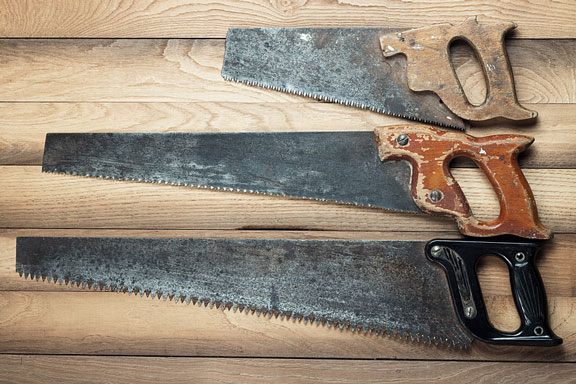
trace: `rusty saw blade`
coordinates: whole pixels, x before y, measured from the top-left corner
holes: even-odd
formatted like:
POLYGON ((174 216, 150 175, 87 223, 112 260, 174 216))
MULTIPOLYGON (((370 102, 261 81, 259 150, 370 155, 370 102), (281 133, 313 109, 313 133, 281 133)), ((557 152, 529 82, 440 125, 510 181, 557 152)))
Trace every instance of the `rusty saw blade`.
POLYGON ((400 31, 400 29, 328 28, 233 28, 228 30, 222 76, 227 80, 248 84, 370 110, 395 116, 463 130, 465 126, 463 121, 446 107, 434 92, 413 92, 407 85, 406 58, 399 56, 384 58, 380 44, 380 36, 400 31))
POLYGON ((379 157, 373 132, 308 132, 304 133, 224 133, 220 134, 162 133, 47 134, 43 162, 43 171, 124 180, 131 180, 235 191, 331 201, 407 212, 422 213, 413 200, 410 190, 411 168, 407 162, 382 162, 379 157))
POLYGON ((448 286, 441 269, 427 263, 424 253, 426 242, 416 241, 276 240, 214 239, 72 238, 24 237, 17 239, 16 271, 27 277, 75 284, 89 287, 137 294, 202 305, 214 305, 223 309, 237 309, 262 315, 291 318, 359 331, 408 337, 415 341, 438 344, 443 343, 465 347, 471 343, 471 337, 464 332, 452 308, 448 286))

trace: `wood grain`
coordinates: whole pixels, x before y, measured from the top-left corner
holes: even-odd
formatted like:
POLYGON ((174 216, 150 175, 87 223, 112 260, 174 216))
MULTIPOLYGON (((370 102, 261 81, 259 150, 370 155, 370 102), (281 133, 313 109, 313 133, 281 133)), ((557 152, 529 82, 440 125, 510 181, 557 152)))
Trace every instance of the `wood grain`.
MULTIPOLYGON (((301 102, 305 98, 224 81, 220 74, 224 52, 224 40, 195 40, 189 39, 133 40, 101 39, 89 40, 42 40, 2 39, 0 45, 2 56, 2 70, 0 74, 0 101, 9 102, 38 101, 93 102, 242 102, 301 102)), ((576 64, 576 40, 509 40, 507 46, 516 82, 519 101, 523 103, 574 103, 576 99, 576 76, 573 69, 576 64)), ((455 54, 462 51, 463 58, 454 61, 468 67, 459 72, 460 78, 469 78, 472 84, 478 83, 478 72, 460 47, 455 54)), ((470 86, 472 92, 482 92, 479 86, 470 86)))
MULTIPOLYGON (((552 348, 491 346, 477 341, 467 350, 415 343, 404 339, 359 333, 275 318, 266 318, 220 309, 183 304, 116 293, 94 292, 45 292, 1 291, 0 302, 3 310, 0 314, 0 353, 139 355, 198 356, 377 358, 453 360, 552 361, 576 361, 576 298, 555 297, 548 299, 550 324, 556 333, 564 338, 563 346, 552 348)), ((486 296, 488 310, 509 317, 514 311, 507 297, 486 296)))
MULTIPOLYGON (((0 230, 0 290, 41 291, 49 292, 54 291, 84 291, 83 288, 57 284, 39 284, 21 277, 15 272, 16 236, 111 237, 154 237, 217 238, 302 239, 337 239, 360 240, 415 240, 426 241, 436 238, 458 238, 458 234, 442 232, 390 232, 316 231, 249 231, 227 230, 99 230, 73 229, 53 229, 45 230, 20 229, 16 230, 0 230)), ((576 281, 572 278, 576 273, 576 260, 573 256, 573 250, 576 246, 576 235, 559 234, 551 241, 546 242, 537 259, 539 271, 545 284, 548 297, 576 297, 576 281)), ((510 284, 507 270, 494 256, 482 259, 478 269, 483 292, 487 294, 501 296, 510 295, 510 284)))
POLYGON ((458 0, 427 1, 421 0, 402 2, 391 0, 378 1, 374 0, 295 0, 277 1, 255 0, 248 1, 230 0, 221 1, 207 0, 200 1, 162 0, 112 0, 104 2, 64 0, 52 1, 40 0, 18 1, 2 0, 0 4, 0 35, 8 37, 178 37, 190 38, 224 37, 228 27, 303 27, 316 26, 320 27, 383 26, 408 28, 447 22, 458 23, 471 16, 477 16, 483 22, 514 21, 520 25, 518 36, 544 38, 571 38, 576 32, 572 17, 576 11, 576 5, 570 0, 547 1, 543 0, 529 1, 513 0, 504 2, 496 0, 476 0, 463 2, 458 0))
MULTIPOLYGON (((455 224, 445 218, 387 212, 378 209, 364 208, 321 202, 183 187, 42 173, 39 166, 1 166, 0 171, 0 190, 4 192, 0 204, 0 222, 4 228, 123 228, 146 229, 308 229, 365 231, 370 230, 410 231, 416 228, 423 231, 456 230, 455 224)), ((576 181, 576 169, 529 169, 524 172, 534 193, 542 222, 558 233, 576 233, 576 190, 572 187, 576 181)), ((478 218, 486 219, 498 216, 499 208, 495 199, 490 199, 493 190, 480 170, 459 168, 453 172, 478 218)))
MULTIPOLYGON (((23 165, 41 165, 45 134, 51 132, 253 132, 372 130, 378 126, 406 123, 404 119, 334 104, 312 102, 292 103, 234 103, 205 102, 201 103, 0 103, 0 164, 23 165)), ((573 150, 576 145, 576 104, 536 104, 529 106, 540 113, 536 124, 523 125, 503 123, 469 129, 468 133, 478 136, 507 133, 535 136, 535 142, 520 159, 521 166, 531 168, 576 168, 576 157, 573 150)))
MULTIPOLYGON (((573 255, 576 242, 576 155, 576 49, 575 2, 571 0, 438 0, 383 0, 222 0, 122 0, 92 1, 0 0, 0 37, 88 37, 97 39, 0 39, 0 166, 0 180, 0 285, 0 382, 246 382, 333 383, 398 382, 569 382, 576 376, 576 260, 573 255), (473 126, 470 134, 513 133, 535 135, 536 143, 521 160, 534 191, 543 221, 561 234, 546 244, 538 263, 547 290, 551 324, 566 343, 558 348, 496 347, 477 342, 467 351, 415 344, 394 338, 358 334, 292 322, 117 294, 22 279, 14 272, 16 235, 170 237, 389 239, 425 240, 460 236, 450 220, 311 202, 172 187, 41 174, 39 167, 46 132, 97 132, 371 130, 376 126, 405 122, 391 117, 271 91, 224 82, 220 75, 226 30, 230 27, 287 26, 419 27, 441 22, 458 23, 475 14, 481 22, 516 21, 520 28, 506 41, 521 103, 540 113, 538 122, 520 125, 503 122, 473 126)), ((492 322, 509 328, 517 321, 505 269, 488 257, 478 267, 492 322)), ((497 209, 485 179, 474 169, 457 169, 455 173, 480 217, 496 216, 497 209)), ((453 58, 458 76, 472 101, 481 101, 484 90, 482 71, 462 46, 455 46, 453 58)))
POLYGON ((280 382, 290 384, 311 383, 357 384, 364 383, 426 383, 432 381, 438 383, 472 382, 477 383, 510 382, 537 383, 555 383, 571 381, 576 374, 576 365, 547 363, 506 363, 484 362, 465 363, 459 362, 421 361, 310 360, 282 359, 191 358, 175 358, 76 356, 31 356, 5 355, 0 357, 0 380, 5 383, 29 384, 50 382, 67 383, 101 383, 116 384, 143 383, 199 383, 261 383, 280 382))

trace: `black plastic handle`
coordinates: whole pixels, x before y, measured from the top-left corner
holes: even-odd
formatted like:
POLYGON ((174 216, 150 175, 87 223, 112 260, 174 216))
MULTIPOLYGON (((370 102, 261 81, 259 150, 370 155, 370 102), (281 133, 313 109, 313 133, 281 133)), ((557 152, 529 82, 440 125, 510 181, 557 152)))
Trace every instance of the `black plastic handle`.
POLYGON ((462 325, 475 337, 485 342, 496 344, 542 346, 555 346, 562 344, 562 339, 557 337, 549 327, 547 316, 547 303, 543 284, 539 273, 535 265, 535 257, 540 248, 540 242, 514 242, 463 240, 431 240, 426 247, 426 255, 429 260, 440 265, 445 271, 450 289, 455 310, 462 325), (503 332, 493 327, 489 320, 476 272, 476 264, 480 257, 485 255, 495 255, 504 260, 509 268, 512 291, 521 322, 520 328, 513 332, 503 332))

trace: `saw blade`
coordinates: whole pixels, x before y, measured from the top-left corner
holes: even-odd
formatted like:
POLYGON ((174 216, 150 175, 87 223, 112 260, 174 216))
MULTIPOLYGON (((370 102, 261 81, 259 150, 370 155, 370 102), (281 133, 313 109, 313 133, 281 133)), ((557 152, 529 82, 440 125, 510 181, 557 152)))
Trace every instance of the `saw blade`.
POLYGON ((228 30, 222 76, 227 80, 305 96, 325 101, 338 103, 423 122, 464 130, 464 122, 444 105, 436 94, 429 92, 413 92, 407 85, 406 59, 400 55, 395 57, 385 58, 380 47, 380 35, 402 31, 398 29, 331 28, 233 28, 228 30))
POLYGON ((16 271, 27 277, 80 284, 95 288, 119 291, 205 305, 212 303, 223 309, 237 308, 270 316, 280 316, 360 331, 409 337, 420 342, 443 343, 467 347, 472 339, 462 330, 452 308, 447 283, 440 269, 429 264, 424 255, 425 242, 413 241, 275 240, 217 239, 78 238, 22 237, 17 239, 16 271))
POLYGON ((171 184, 330 201, 406 212, 423 213, 414 203, 410 189, 411 169, 409 163, 402 161, 380 162, 373 132, 308 132, 304 133, 220 133, 216 134, 170 133, 148 133, 47 134, 43 162, 43 171, 117 179, 171 184))

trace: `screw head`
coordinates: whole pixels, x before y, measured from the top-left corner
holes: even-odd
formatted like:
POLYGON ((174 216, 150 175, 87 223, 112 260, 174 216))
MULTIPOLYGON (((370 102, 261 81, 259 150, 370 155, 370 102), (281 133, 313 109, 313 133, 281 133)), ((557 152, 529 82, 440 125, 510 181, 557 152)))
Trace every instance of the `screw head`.
POLYGON ((405 146, 409 144, 410 140, 409 136, 405 134, 400 134, 397 138, 397 143, 401 146, 405 146))
POLYGON ((524 262, 526 259, 526 257, 524 253, 523 252, 519 252, 515 254, 515 260, 518 262, 524 262))
POLYGON ((475 308, 471 306, 469 306, 464 309, 464 313, 465 317, 469 319, 473 319, 476 315, 476 313, 477 313, 475 308))
POLYGON ((443 196, 442 192, 438 190, 433 190, 432 192, 431 190, 429 197, 432 202, 438 202, 442 200, 443 196))
POLYGON ((544 331, 543 327, 541 326, 536 326, 533 331, 536 336, 540 336, 543 335, 544 331))
POLYGON ((441 251, 442 249, 443 248, 438 245, 434 245, 430 250, 432 255, 435 256, 437 256, 441 251))

